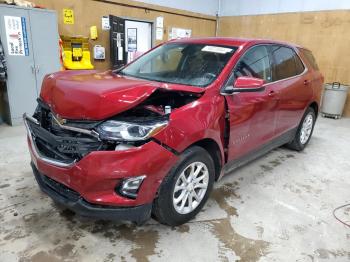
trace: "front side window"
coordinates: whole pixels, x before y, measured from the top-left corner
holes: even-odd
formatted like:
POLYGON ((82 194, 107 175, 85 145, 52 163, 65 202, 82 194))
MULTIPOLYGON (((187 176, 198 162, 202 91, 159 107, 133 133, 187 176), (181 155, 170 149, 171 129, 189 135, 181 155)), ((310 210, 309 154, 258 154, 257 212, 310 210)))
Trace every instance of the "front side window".
POLYGON ((287 78, 301 74, 304 70, 304 67, 300 59, 296 53, 295 52, 295 51, 290 48, 282 46, 273 46, 272 49, 272 55, 274 62, 274 81, 275 81, 287 78))
POLYGON ((168 43, 170 44, 163 45, 155 49, 141 57, 117 73, 133 77, 155 81, 204 87, 212 83, 219 75, 236 50, 236 47, 228 46, 220 46, 200 44, 168 43))
POLYGON ((267 82, 271 82, 271 72, 269 56, 268 50, 266 46, 257 46, 252 48, 246 53, 242 57, 237 64, 234 70, 234 79, 241 76, 245 76, 258 78, 263 79, 267 82))

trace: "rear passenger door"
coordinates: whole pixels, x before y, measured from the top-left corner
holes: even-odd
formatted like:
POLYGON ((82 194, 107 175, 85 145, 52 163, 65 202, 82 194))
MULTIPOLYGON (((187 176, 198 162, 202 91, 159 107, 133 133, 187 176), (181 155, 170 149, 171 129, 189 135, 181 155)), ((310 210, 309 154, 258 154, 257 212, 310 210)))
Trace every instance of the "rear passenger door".
POLYGON ((304 111, 313 95, 313 92, 311 86, 311 77, 307 69, 294 49, 281 45, 272 45, 270 48, 272 60, 272 64, 273 82, 270 84, 278 95, 278 99, 275 135, 280 135, 297 126, 302 118, 304 111))

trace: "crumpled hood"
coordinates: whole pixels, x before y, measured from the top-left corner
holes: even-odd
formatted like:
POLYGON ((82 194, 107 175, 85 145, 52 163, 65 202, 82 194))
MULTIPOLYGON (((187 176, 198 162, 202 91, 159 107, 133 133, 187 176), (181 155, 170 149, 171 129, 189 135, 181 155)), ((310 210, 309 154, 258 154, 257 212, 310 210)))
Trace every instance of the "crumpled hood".
POLYGON ((179 85, 171 84, 166 84, 116 75, 110 71, 102 72, 87 70, 82 71, 64 71, 48 75, 44 78, 40 95, 44 102, 47 103, 53 112, 64 118, 73 119, 102 120, 132 108, 142 102, 159 88, 169 90, 186 91, 196 93, 200 93, 205 92, 203 88, 179 85))

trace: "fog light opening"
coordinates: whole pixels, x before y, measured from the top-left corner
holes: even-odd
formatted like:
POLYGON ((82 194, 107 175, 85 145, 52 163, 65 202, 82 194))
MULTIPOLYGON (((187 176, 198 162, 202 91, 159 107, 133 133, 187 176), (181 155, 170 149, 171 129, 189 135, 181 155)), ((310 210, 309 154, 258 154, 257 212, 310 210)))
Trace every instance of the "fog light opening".
POLYGON ((118 188, 118 193, 129 198, 136 199, 140 187, 143 181, 146 177, 146 175, 136 177, 128 178, 122 181, 121 185, 118 188))

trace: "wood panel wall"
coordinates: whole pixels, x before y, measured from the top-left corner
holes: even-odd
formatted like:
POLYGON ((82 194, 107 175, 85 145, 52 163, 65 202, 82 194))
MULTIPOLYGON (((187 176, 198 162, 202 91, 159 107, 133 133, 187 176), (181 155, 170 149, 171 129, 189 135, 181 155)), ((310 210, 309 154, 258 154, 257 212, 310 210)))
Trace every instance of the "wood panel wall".
MULTIPOLYGON (((310 49, 314 54, 321 70, 325 77, 325 82, 332 82, 336 81, 350 85, 350 10, 330 11, 314 12, 292 13, 246 16, 224 17, 220 17, 218 35, 222 36, 245 37, 274 39, 291 42, 304 46, 310 49)), ((349 92, 345 112, 346 116, 350 116, 350 94, 349 92)))
MULTIPOLYGON (((164 16, 164 27, 165 31, 163 41, 168 40, 168 30, 173 27, 192 29, 192 36, 215 36, 216 24, 215 17, 169 8, 146 4, 128 0, 111 0, 107 1, 89 0, 31 0, 36 4, 57 11, 58 19, 59 33, 64 35, 73 36, 81 35, 82 36, 89 36, 90 26, 96 25, 98 29, 98 40, 90 40, 90 44, 91 52, 94 45, 103 45, 106 49, 106 61, 92 61, 96 69, 100 69, 104 70, 110 68, 109 37, 109 31, 101 31, 101 17, 110 15, 153 21, 155 22, 157 16, 164 16), (75 21, 74 25, 68 25, 63 23, 62 11, 65 7, 74 10, 75 21)), ((156 41, 157 45, 162 41, 156 41)))

